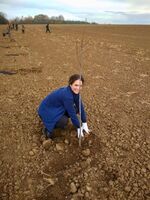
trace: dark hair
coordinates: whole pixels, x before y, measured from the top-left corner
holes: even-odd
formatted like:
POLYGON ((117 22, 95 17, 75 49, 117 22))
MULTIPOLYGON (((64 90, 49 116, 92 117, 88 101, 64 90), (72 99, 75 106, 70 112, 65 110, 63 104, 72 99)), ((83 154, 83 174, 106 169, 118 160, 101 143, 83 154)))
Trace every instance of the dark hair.
POLYGON ((84 79, 82 75, 77 74, 73 74, 75 75, 70 76, 68 83, 70 85, 72 85, 76 80, 80 80, 81 78, 82 83, 84 83, 84 79))

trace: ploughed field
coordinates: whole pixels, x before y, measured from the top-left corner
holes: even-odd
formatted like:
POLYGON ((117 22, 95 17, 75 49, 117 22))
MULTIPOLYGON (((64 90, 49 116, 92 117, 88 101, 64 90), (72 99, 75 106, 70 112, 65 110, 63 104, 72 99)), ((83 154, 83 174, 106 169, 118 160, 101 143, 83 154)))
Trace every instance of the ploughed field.
POLYGON ((150 26, 146 26, 78 25, 51 25, 52 33, 45 33, 45 25, 25 25, 25 34, 21 33, 20 26, 18 31, 11 31, 11 39, 7 37, 2 37, 2 33, 6 26, 0 26, 0 90, 1 94, 0 103, 1 110, 0 119, 0 199, 5 200, 80 200, 84 199, 89 200, 146 200, 150 199, 149 181, 150 177, 150 59, 150 26), (92 130, 91 134, 85 137, 80 148, 75 129, 70 122, 67 130, 55 130, 55 140, 46 140, 42 133, 42 124, 38 116, 36 111, 42 99, 50 92, 57 88, 67 85, 68 78, 73 74, 82 72, 85 79, 85 84, 82 91, 82 98, 86 109, 89 128, 92 130), (80 69, 79 60, 81 61, 82 66, 80 69), (79 56, 77 56, 77 50, 79 50, 79 56))

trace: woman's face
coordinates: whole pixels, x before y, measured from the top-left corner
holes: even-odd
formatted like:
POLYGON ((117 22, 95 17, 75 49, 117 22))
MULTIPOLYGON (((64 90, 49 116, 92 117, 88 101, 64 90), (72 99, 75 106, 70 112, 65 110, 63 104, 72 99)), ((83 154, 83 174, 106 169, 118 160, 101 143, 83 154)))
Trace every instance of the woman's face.
POLYGON ((70 86, 72 90, 75 94, 79 94, 79 93, 82 88, 82 81, 81 80, 77 80, 71 85, 70 86))

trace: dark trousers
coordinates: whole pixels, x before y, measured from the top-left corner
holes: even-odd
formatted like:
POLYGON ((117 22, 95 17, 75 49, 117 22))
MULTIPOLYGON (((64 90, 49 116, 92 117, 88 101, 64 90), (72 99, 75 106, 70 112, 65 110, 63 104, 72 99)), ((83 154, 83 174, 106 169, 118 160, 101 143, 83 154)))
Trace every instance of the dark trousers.
MULTIPOLYGON (((56 122, 54 129, 60 128, 63 129, 66 127, 69 121, 69 117, 66 112, 65 115, 64 115, 59 119, 60 120, 56 122)), ((47 137, 51 137, 52 136, 52 132, 49 132, 47 128, 45 126, 42 131, 47 137)), ((39 116, 41 119, 42 120, 41 116, 39 116)))
POLYGON ((49 32, 50 33, 51 32, 50 29, 46 29, 46 33, 49 32))
POLYGON ((64 129, 67 125, 69 120, 67 115, 63 115, 65 116, 62 116, 60 120, 56 123, 55 128, 60 128, 64 129))

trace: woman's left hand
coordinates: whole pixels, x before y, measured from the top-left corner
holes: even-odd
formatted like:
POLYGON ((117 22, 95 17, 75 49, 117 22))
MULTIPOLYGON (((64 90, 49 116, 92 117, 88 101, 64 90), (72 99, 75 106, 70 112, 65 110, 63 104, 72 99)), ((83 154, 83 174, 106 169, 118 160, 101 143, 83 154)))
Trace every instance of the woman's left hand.
POLYGON ((90 131, 88 127, 87 123, 82 123, 82 130, 84 130, 88 135, 90 132, 90 131))

